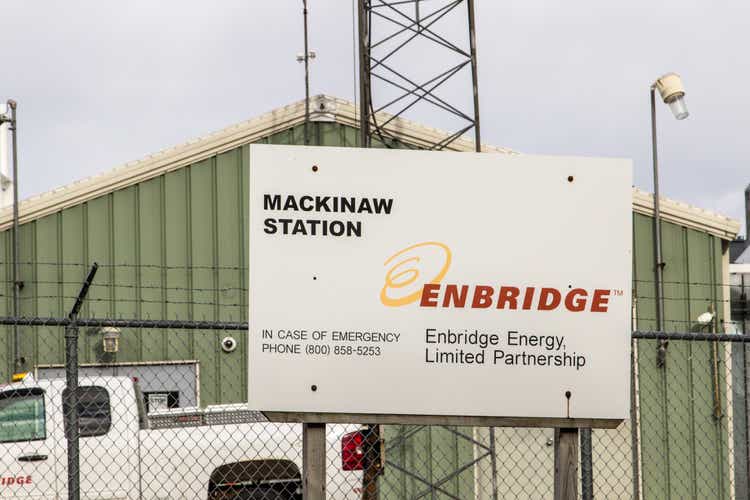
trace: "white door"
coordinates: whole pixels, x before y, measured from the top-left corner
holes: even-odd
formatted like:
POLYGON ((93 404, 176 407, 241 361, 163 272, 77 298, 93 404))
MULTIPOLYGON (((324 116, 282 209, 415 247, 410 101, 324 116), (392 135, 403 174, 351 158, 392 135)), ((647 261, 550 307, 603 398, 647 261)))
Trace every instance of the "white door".
POLYGON ((45 410, 51 407, 51 400, 40 387, 17 387, 0 391, 0 498, 49 499, 58 499, 57 476, 54 448, 54 436, 51 412, 45 410))

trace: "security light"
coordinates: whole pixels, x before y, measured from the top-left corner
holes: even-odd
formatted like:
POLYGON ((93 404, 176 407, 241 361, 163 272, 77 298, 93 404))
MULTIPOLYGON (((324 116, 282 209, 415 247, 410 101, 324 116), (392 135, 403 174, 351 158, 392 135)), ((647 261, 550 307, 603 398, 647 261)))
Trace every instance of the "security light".
POLYGON ((682 120, 688 117, 689 113, 686 106, 684 97, 685 93, 680 76, 674 73, 669 73, 656 80, 654 84, 659 91, 663 100, 669 107, 676 119, 682 120))
POLYGON ((712 322, 714 317, 714 313, 709 311, 710 312, 705 312, 699 315, 697 319, 697 321, 700 325, 704 326, 708 325, 712 322))
MULTIPOLYGON (((662 256, 660 200, 656 116, 656 99, 655 95, 657 88, 662 99, 670 108, 676 119, 683 120, 689 116, 684 100, 685 92, 680 77, 675 73, 667 73, 650 85, 650 98, 652 149, 654 193, 654 244, 656 263, 654 267, 656 282, 656 309, 657 327, 659 331, 664 331, 663 310, 663 270, 664 262, 662 256)), ((659 347, 660 353, 666 349, 666 340, 662 340, 659 347)))
POLYGON ((120 331, 118 328, 110 327, 103 327, 100 331, 103 336, 103 351, 106 353, 117 353, 119 349, 119 345, 120 331))

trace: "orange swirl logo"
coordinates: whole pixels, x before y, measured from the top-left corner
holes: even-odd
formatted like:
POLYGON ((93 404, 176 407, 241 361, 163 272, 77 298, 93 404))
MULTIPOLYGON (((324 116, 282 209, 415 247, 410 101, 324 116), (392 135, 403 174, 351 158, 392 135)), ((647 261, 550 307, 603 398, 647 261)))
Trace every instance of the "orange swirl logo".
POLYGON ((391 265, 386 274, 384 285, 380 293, 380 300, 385 306, 396 307, 412 303, 420 299, 423 291, 423 285, 427 283, 434 284, 440 283, 445 276, 450 266, 452 257, 451 250, 443 243, 431 241, 412 245, 399 251, 387 259, 384 264, 386 266, 391 265), (428 272, 433 269, 426 279, 420 279, 422 272, 428 272))

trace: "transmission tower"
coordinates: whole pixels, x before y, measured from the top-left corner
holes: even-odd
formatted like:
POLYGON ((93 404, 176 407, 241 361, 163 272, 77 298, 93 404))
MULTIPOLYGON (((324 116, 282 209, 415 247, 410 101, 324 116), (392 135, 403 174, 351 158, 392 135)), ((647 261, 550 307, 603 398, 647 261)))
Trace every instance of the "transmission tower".
POLYGON ((430 121, 452 131, 446 138, 429 145, 429 149, 440 150, 473 129, 476 149, 480 151, 480 132, 474 6, 474 0, 358 0, 359 48, 360 139, 362 147, 369 147, 373 139, 387 146, 395 134, 388 129, 394 120, 419 108, 421 113, 430 113, 430 121))
MULTIPOLYGON (((476 151, 481 151, 476 54, 474 0, 358 0, 360 124, 360 146, 369 148, 373 139, 388 147, 397 134, 394 120, 417 108, 430 114, 430 121, 443 126, 450 121, 448 136, 428 145, 428 149, 441 150, 473 129, 476 151)), ((366 452, 364 457, 362 500, 374 500, 378 498, 378 477, 382 472, 379 461, 366 452)), ((367 449, 376 449, 381 442, 379 425, 369 425, 366 434, 367 449)))

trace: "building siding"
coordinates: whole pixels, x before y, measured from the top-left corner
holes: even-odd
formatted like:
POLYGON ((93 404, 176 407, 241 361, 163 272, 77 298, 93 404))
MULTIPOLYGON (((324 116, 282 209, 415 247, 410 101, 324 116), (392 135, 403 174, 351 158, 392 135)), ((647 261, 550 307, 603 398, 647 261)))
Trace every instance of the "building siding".
MULTIPOLYGON (((22 225, 20 229, 21 279, 27 283, 20 294, 22 316, 66 316, 91 262, 102 264, 81 315, 86 316, 134 318, 247 321, 247 261, 248 172, 248 145, 227 152, 22 225)), ((666 369, 656 369, 656 342, 641 341, 638 350, 643 493, 648 498, 726 496, 728 458, 726 430, 710 413, 712 352, 709 344, 670 343, 666 369), (715 484, 697 478, 716 477, 715 484)), ((198 360, 201 368, 200 387, 202 404, 241 402, 247 398, 247 333, 232 332, 239 342, 236 352, 223 354, 219 345, 224 332, 133 329, 122 333, 117 361, 198 360)), ((666 325, 669 330, 684 330, 711 302, 723 322, 721 274, 722 242, 717 237, 666 222, 663 226, 666 325)), ((416 429, 392 426, 385 431, 388 440, 402 439, 389 458, 429 482, 436 482, 472 460, 476 451, 470 441, 446 429, 416 429)), ((638 329, 655 329, 653 231, 651 217, 633 214, 634 284, 638 329)), ((22 350, 29 366, 63 363, 64 343, 62 328, 22 327, 22 350)), ((358 130, 334 123, 311 123, 311 143, 329 146, 357 146, 358 130)), ((401 497, 425 487, 416 478, 390 470, 383 487, 401 497)), ((0 340, 0 381, 9 379, 12 369, 12 328, 2 328, 0 340)), ((80 362, 97 363, 101 355, 98 334, 81 331, 80 362)), ((470 468, 444 484, 445 489, 463 498, 473 489, 474 475, 470 468)), ((303 126, 297 126, 261 140, 273 144, 304 144, 303 126)), ((12 310, 11 265, 0 266, 5 298, 0 304, 0 314, 9 315, 12 310)), ((0 249, 6 263, 10 263, 11 245, 10 231, 0 232, 0 249)), ((397 141, 389 141, 387 147, 409 147, 397 141)), ((386 146, 376 140, 375 147, 386 146)))
MULTIPOLYGON (((671 341, 667 347, 666 368, 657 368, 657 341, 643 341, 638 342, 638 356, 643 490, 644 498, 727 498, 729 494, 728 471, 730 463, 726 419, 714 419, 713 343, 671 341)), ((724 322, 722 302, 725 298, 721 272, 722 242, 714 236, 668 223, 662 225, 663 235, 665 329, 669 331, 696 331, 696 317, 712 305, 718 316, 718 325, 724 322)), ((654 283, 653 223, 651 218, 636 213, 634 217, 634 287, 637 298, 637 329, 656 330, 655 288, 654 283)), ((720 400, 726 402, 727 383, 722 377, 720 400)), ((725 346, 720 346, 721 359, 725 346)))

